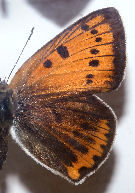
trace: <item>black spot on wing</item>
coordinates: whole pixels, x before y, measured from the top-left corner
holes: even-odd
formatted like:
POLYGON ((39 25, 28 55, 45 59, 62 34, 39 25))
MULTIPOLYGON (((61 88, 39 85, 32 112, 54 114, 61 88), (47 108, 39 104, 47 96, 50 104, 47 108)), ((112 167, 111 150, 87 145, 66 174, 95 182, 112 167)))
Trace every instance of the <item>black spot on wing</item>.
POLYGON ((100 52, 98 51, 100 50, 94 49, 92 49, 90 50, 91 54, 95 54, 94 55, 100 52))
POLYGON ((101 42, 102 40, 102 38, 101 37, 97 37, 96 40, 96 42, 101 42))
POLYGON ((86 83, 89 84, 93 83, 93 81, 91 80, 87 80, 86 83))
POLYGON ((57 50, 58 54, 63 58, 65 58, 69 57, 69 53, 67 47, 62 45, 58 47, 57 50))
POLYGON ((84 146, 72 138, 66 135, 65 134, 65 138, 67 138, 67 142, 75 149, 84 154, 88 153, 88 149, 84 146))
POLYGON ((92 35, 93 33, 93 35, 98 33, 99 32, 95 29, 94 28, 91 32, 92 35))
POLYGON ((89 62, 89 66, 96 67, 99 65, 99 60, 93 60, 89 62))
POLYGON ((51 68, 52 66, 52 62, 50 60, 46 60, 43 65, 43 66, 47 68, 51 68))
POLYGON ((86 77, 87 80, 86 81, 87 84, 90 84, 94 82, 90 79, 93 78, 93 74, 88 74, 86 77))
POLYGON ((95 143, 94 139, 91 138, 86 135, 83 134, 76 130, 73 131, 74 136, 80 138, 84 141, 89 143, 93 143, 91 144, 95 143))
POLYGON ((92 128, 88 123, 82 123, 80 126, 83 130, 88 131, 92 131, 97 132, 99 130, 93 126, 92 128))
POLYGON ((82 24, 81 29, 85 31, 88 31, 89 30, 89 26, 86 24, 82 24))
POLYGON ((88 78, 93 78, 94 77, 93 74, 89 74, 85 77, 88 78))
POLYGON ((99 162, 101 158, 102 157, 96 156, 94 156, 93 159, 95 162, 99 162))

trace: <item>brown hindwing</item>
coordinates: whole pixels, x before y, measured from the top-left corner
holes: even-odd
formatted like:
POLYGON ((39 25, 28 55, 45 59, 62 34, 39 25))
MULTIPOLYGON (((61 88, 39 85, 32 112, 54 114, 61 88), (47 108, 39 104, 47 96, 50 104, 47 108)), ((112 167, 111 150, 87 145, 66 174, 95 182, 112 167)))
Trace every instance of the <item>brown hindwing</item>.
POLYGON ((43 98, 39 98, 36 96, 24 104, 22 104, 22 97, 20 103, 20 108, 16 113, 16 127, 14 130, 17 140, 19 139, 19 141, 28 152, 44 166, 51 169, 51 171, 55 173, 59 172, 60 175, 77 184, 82 180, 88 175, 92 174, 101 164, 105 159, 109 152, 114 138, 115 132, 115 119, 112 111, 95 96, 81 97, 77 96, 72 98, 68 97, 54 100, 47 104, 46 103, 43 98), (35 100, 37 103, 33 105, 35 100))

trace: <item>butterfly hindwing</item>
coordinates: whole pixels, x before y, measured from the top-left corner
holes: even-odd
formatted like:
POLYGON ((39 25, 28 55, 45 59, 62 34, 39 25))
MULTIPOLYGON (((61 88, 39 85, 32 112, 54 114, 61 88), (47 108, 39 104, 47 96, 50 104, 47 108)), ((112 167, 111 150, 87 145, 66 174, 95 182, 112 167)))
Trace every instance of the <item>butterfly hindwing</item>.
POLYGON ((63 176, 69 180, 75 183, 79 183, 83 178, 92 173, 99 167, 108 154, 114 138, 115 132, 115 119, 112 111, 95 96, 81 97, 79 95, 76 97, 67 97, 59 99, 55 99, 49 103, 46 104, 46 99, 36 97, 28 101, 25 106, 21 106, 16 113, 17 120, 15 122, 15 127, 12 131, 19 144, 21 143, 26 152, 29 153, 43 165, 52 169, 52 171, 57 173, 63 176), (36 103, 33 107, 34 99, 36 103))

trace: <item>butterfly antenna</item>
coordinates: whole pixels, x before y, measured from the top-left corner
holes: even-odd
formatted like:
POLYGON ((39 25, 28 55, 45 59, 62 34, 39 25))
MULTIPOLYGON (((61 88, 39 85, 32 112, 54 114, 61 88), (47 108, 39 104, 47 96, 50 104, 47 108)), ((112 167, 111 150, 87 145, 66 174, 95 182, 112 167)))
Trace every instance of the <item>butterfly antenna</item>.
POLYGON ((8 82, 11 75, 16 66, 17 65, 20 58, 24 50, 27 45, 29 40, 30 40, 34 30, 34 26, 31 30, 30 34, 21 52, 17 60, 10 73, 8 77, 6 82, 8 82))

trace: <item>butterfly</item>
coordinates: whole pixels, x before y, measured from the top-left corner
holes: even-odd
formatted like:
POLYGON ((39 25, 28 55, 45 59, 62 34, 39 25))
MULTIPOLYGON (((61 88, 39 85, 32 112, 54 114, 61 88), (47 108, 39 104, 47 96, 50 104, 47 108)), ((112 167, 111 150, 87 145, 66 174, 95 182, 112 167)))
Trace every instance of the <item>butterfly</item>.
POLYGON ((76 185, 82 183, 86 178, 94 173, 104 162, 108 156, 115 136, 116 124, 116 116, 110 107, 103 101, 95 95, 96 93, 107 92, 116 89, 120 84, 123 79, 126 62, 125 45, 125 35, 123 26, 120 15, 116 9, 111 7, 95 11, 82 18, 65 30, 44 46, 25 62, 12 79, 9 85, 4 81, 0 80, 0 167, 2 168, 3 163, 6 159, 8 148, 8 143, 7 138, 9 130, 13 138, 30 157, 56 175, 59 175, 76 185))

